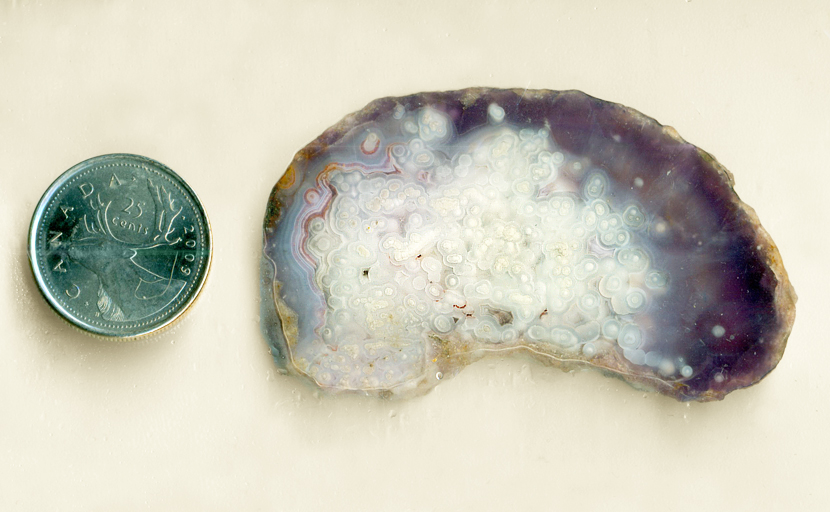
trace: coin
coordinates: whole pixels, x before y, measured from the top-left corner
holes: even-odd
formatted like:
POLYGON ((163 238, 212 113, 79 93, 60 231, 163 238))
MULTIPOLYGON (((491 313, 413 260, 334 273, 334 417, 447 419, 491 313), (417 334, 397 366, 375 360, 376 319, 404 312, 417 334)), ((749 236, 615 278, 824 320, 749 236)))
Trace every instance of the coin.
POLYGON ((145 157, 127 154, 109 154, 83 161, 62 174, 45 192, 35 210, 30 227, 28 248, 31 267, 40 290, 50 305, 64 318, 78 327, 94 334, 116 338, 135 337, 157 332, 177 320, 195 300, 203 286, 209 271, 212 251, 210 224, 202 205, 193 191, 177 174, 162 164, 145 157))

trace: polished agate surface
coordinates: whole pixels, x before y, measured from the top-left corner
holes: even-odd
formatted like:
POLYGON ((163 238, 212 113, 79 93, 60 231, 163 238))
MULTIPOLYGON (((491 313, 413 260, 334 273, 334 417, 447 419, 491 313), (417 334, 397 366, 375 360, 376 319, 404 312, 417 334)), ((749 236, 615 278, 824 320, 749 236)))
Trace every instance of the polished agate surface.
POLYGON ((734 193, 731 175, 708 154, 686 142, 671 129, 631 109, 575 92, 470 89, 378 100, 332 127, 299 153, 272 192, 266 213, 262 272, 263 328, 277 364, 289 373, 301 375, 324 390, 361 392, 390 397, 420 394, 488 353, 524 352, 565 370, 594 367, 639 387, 686 400, 712 400, 762 379, 779 362, 794 319, 794 295, 778 252, 754 214, 734 193))

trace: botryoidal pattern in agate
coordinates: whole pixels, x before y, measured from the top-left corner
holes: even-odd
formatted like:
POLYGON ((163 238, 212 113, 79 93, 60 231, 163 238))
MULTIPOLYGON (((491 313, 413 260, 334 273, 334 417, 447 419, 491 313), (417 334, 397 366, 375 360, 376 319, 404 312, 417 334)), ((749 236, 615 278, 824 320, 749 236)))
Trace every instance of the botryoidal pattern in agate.
POLYGON ((759 381, 778 364, 794 321, 796 300, 778 251, 753 212, 734 192, 732 175, 710 155, 680 138, 675 131, 632 109, 575 92, 471 89, 377 100, 333 126, 299 152, 272 191, 265 216, 262 273, 262 323, 276 363, 288 373, 304 376, 326 391, 353 391, 382 396, 410 396, 422 393, 486 354, 524 350, 546 363, 566 370, 593 367, 636 386, 686 400, 711 400, 759 381))

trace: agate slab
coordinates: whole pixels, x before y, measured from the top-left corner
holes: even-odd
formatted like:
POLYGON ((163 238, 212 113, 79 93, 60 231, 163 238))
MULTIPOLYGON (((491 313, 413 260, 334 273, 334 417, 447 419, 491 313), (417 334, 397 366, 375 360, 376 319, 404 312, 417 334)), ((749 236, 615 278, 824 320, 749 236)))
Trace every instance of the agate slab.
POLYGON ((632 109, 575 92, 469 89, 377 100, 333 126, 299 152, 272 191, 265 216, 262 279, 262 326, 278 366, 329 391, 352 391, 385 396, 409 396, 421 393, 488 353, 526 351, 543 362, 564 369, 595 368, 635 385, 683 400, 720 400, 730 391, 757 383, 778 364, 794 321, 796 299, 778 251, 754 213, 734 192, 732 175, 709 154, 682 140, 675 131, 632 109))

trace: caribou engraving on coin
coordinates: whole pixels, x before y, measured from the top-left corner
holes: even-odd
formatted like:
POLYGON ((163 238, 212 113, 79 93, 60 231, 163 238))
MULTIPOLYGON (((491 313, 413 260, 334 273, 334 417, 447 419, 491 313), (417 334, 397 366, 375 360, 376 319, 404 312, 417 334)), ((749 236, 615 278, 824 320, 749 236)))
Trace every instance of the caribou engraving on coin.
POLYGON ((173 247, 183 239, 175 236, 177 229, 174 224, 183 208, 162 185, 155 185, 148 177, 147 184, 154 206, 154 218, 148 220, 141 203, 128 196, 129 204, 116 215, 109 214, 114 199, 103 200, 100 193, 90 184, 86 197, 90 211, 83 214, 82 221, 75 224, 68 241, 66 251, 68 258, 96 275, 99 282, 97 306, 104 319, 121 321, 142 318, 162 309, 176 297, 185 285, 184 281, 172 277, 179 256, 176 251, 154 271, 141 264, 141 252, 163 246, 173 247), (119 238, 113 231, 112 226, 133 230, 144 237, 142 241, 135 242, 119 238))

